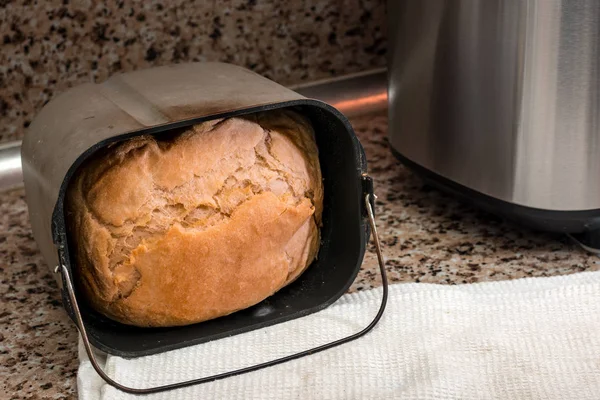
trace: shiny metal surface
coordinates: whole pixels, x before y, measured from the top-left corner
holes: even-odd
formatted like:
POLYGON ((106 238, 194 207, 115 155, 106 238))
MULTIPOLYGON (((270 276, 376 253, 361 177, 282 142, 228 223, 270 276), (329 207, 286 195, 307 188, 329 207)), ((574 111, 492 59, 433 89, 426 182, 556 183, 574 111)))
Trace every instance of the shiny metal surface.
POLYGON ((20 151, 20 142, 8 142, 10 143, 0 144, 0 190, 4 189, 8 189, 22 185, 22 175, 20 151))
POLYGON ((323 80, 303 85, 292 86, 291 88, 307 98, 314 98, 325 102, 333 106, 348 117, 354 117, 381 110, 387 108, 387 77, 386 69, 382 68, 332 79, 323 80))
MULTIPOLYGON (((377 69, 363 73, 344 76, 334 79, 328 79, 290 87, 290 88, 304 96, 310 98, 318 99, 334 106, 348 117, 353 117, 374 111, 378 111, 387 108, 387 76, 385 69, 377 69)), ((0 191, 23 185, 21 162, 21 141, 15 141, 0 145, 0 191)))
POLYGON ((388 14, 391 36, 389 64, 390 139, 395 149, 409 159, 443 176, 477 191, 516 204, 550 210, 584 210, 600 208, 600 0, 389 0, 388 14))

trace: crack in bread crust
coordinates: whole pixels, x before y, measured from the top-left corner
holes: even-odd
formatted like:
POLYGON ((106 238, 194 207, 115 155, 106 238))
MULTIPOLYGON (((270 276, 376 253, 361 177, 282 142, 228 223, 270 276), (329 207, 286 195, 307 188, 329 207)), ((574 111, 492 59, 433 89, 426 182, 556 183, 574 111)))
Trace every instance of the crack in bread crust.
POLYGON ((134 294, 141 283, 143 275, 136 265, 136 254, 155 245, 174 227, 182 232, 200 233, 228 222, 237 208, 263 193, 273 193, 285 207, 277 218, 309 199, 312 210, 304 223, 291 232, 289 241, 281 254, 288 266, 286 282, 294 279, 316 258, 323 193, 314 134, 290 112, 279 112, 276 116, 263 114, 208 122, 171 136, 167 141, 150 137, 142 137, 114 146, 84 164, 67 192, 67 209, 70 216, 71 238, 84 290, 94 306, 102 312, 119 320, 125 320, 121 312, 122 302, 134 294), (99 248, 105 248, 105 254, 100 254, 99 248), (203 147, 211 150, 202 154, 203 147))

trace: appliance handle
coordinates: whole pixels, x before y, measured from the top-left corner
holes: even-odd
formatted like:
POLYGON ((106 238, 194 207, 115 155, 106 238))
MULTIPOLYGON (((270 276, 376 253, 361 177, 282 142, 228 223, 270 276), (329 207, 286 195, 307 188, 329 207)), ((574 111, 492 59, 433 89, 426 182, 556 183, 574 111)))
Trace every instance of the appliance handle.
MULTIPOLYGON (((379 237, 375 226, 374 209, 374 203, 376 196, 369 189, 364 196, 365 207, 375 245, 382 282, 383 293, 381 302, 378 312, 369 325, 362 330, 347 337, 284 357, 247 367, 223 373, 176 383, 147 388, 133 388, 115 381, 106 374, 97 361, 87 334, 78 305, 71 278, 68 268, 63 263, 55 268, 55 273, 60 271, 76 321, 76 325, 81 334, 85 349, 93 368, 104 381, 117 389, 130 394, 143 395, 167 391, 210 382, 255 371, 326 350, 357 339, 371 331, 380 320, 386 307, 388 296, 388 282, 379 237)), ((370 177, 363 175, 364 179, 370 183, 372 189, 372 182, 370 177)))

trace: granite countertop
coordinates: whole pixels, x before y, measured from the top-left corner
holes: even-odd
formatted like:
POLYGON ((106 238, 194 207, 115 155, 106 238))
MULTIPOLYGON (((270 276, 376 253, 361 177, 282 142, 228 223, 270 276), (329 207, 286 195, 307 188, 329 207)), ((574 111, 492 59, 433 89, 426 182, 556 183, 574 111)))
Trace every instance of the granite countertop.
POLYGON ((164 1, 70 1, 66 0, 0 1, 0 112, 0 142, 20 139, 36 114, 46 103, 71 87, 87 82, 100 82, 117 73, 176 63, 199 61, 219 61, 241 65, 286 86, 385 66, 387 43, 385 32, 386 0, 341 1, 289 0, 284 3, 272 0, 230 0, 208 1, 172 0, 164 1))
MULTIPOLYGON (((378 229, 383 242, 388 274, 391 282, 422 282, 446 284, 458 284, 497 280, 565 274, 583 271, 600 270, 599 258, 581 250, 563 237, 538 233, 517 227, 488 214, 476 210, 430 187, 398 163, 390 153, 386 138, 387 122, 385 113, 352 119, 353 124, 365 149, 379 199, 376 208, 378 229)), ((76 397, 77 333, 61 306, 60 296, 50 270, 42 260, 31 235, 23 189, 0 194, 0 254, 0 295, 2 299, 0 314, 0 398, 28 398, 51 399, 72 398, 76 397)), ((360 274, 350 290, 363 290, 380 285, 374 246, 370 243, 360 274)))

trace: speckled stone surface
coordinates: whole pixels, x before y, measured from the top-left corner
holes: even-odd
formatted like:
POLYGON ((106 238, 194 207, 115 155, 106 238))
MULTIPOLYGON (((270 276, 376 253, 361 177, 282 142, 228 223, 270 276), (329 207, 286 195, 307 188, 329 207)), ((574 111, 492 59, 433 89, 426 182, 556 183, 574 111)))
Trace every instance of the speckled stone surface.
MULTIPOLYGON (((599 258, 581 250, 562 237, 538 233, 523 229, 476 210, 428 186, 401 165, 391 156, 386 138, 387 123, 385 113, 353 119, 353 124, 366 151, 379 200, 376 207, 378 228, 384 245, 387 272, 392 282, 423 282, 451 284, 564 274, 600 269, 599 258)), ((76 393, 77 343, 76 330, 60 306, 60 298, 55 284, 40 256, 32 239, 22 189, 0 194, 0 297, 0 399, 27 397, 45 399, 74 398, 76 393)), ((374 248, 370 243, 362 269, 351 291, 361 290, 380 285, 374 248)))
POLYGON ((77 361, 77 333, 62 307, 59 293, 55 282, 39 253, 31 233, 23 189, 0 193, 0 374, 0 399, 25 398, 53 399, 74 398, 76 391, 75 385, 77 361))
POLYGON ((182 0, 136 1, 58 0, 0 0, 0 142, 21 138, 26 127, 45 103, 68 88, 81 83, 102 81, 114 73, 174 63, 193 61, 221 61, 242 65, 283 84, 297 83, 384 66, 387 42, 385 36, 385 0, 240 0, 198 1, 182 0))

